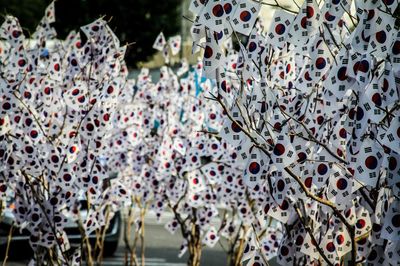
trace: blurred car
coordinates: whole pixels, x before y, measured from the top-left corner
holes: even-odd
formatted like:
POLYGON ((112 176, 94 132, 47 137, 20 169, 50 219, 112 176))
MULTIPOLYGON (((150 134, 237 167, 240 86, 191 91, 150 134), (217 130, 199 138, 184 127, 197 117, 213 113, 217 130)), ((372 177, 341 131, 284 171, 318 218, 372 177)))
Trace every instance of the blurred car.
MULTIPOLYGON (((114 254, 118 247, 122 223, 121 222, 121 214, 118 210, 111 220, 109 225, 105 232, 105 236, 103 254, 106 256, 111 256, 114 254)), ((11 227, 15 219, 12 211, 13 205, 12 203, 9 208, 7 208, 3 211, 0 223, 0 250, 5 250, 7 245, 8 237, 11 227)), ((64 229, 68 237, 71 246, 80 246, 82 238, 79 228, 78 223, 72 219, 68 219, 67 223, 64 229)), ((11 243, 13 245, 24 244, 28 244, 30 234, 28 230, 15 227, 12 234, 11 243)), ((87 213, 87 206, 86 201, 80 201, 80 213, 81 217, 85 217, 87 213)), ((96 238, 94 231, 89 237, 90 242, 94 245, 96 238)))
MULTIPOLYGON (((105 234, 103 254, 105 256, 112 256, 117 249, 121 232, 122 220, 120 211, 117 211, 111 220, 105 234)), ((6 207, 1 214, 0 221, 0 251, 6 250, 6 248, 8 237, 11 227, 15 220, 13 212, 15 206, 12 200, 10 200, 6 203, 6 207)), ((78 223, 71 216, 67 218, 67 223, 64 229, 68 237, 71 246, 80 246, 81 244, 82 238, 78 223)), ((29 245, 30 232, 26 229, 15 227, 12 234, 11 245, 27 244, 29 245)), ((87 200, 80 200, 78 206, 81 219, 83 221, 87 214, 87 200)), ((90 244, 94 247, 96 239, 95 231, 89 235, 90 244)), ((110 185, 109 181, 117 176, 113 175, 106 179, 103 184, 103 189, 110 185)), ((11 194, 9 198, 11 199, 15 198, 11 194)))

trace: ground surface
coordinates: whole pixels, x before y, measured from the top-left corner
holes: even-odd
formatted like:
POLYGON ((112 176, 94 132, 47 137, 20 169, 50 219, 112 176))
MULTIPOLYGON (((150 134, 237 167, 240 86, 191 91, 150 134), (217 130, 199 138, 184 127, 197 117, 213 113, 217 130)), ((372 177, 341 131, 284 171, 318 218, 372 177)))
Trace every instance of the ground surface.
MULTIPOLYGON (((182 258, 178 258, 179 249, 182 242, 182 238, 179 231, 172 235, 165 229, 163 223, 159 224, 155 219, 154 215, 149 214, 146 218, 145 248, 145 253, 146 257, 145 262, 145 266, 184 266, 187 259, 187 253, 182 258)), ((206 265, 217 266, 226 265, 226 254, 218 244, 214 249, 204 248, 201 261, 201 265, 206 265)), ((29 247, 27 243, 24 245, 20 245, 11 247, 10 257, 7 262, 7 265, 12 266, 19 266, 26 265, 29 261, 29 247)), ((111 265, 125 265, 125 248, 121 237, 119 243, 119 247, 113 257, 104 258, 104 266, 111 265)), ((0 258, 0 265, 2 265, 3 258, 0 258)), ((165 219, 169 218, 167 214, 165 219)), ((139 248, 137 254, 140 254, 139 248)))

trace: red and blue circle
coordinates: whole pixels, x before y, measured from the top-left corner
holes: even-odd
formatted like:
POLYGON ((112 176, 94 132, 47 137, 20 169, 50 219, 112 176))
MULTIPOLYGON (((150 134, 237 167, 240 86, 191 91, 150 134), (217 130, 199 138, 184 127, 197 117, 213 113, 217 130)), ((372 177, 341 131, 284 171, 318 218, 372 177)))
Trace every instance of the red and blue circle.
POLYGON ((321 164, 317 167, 317 171, 319 175, 325 175, 328 171, 328 166, 325 164, 321 164))
POLYGON ((204 57, 207 59, 211 58, 213 55, 213 49, 209 46, 207 45, 204 52, 204 57))
POLYGON ((375 35, 377 42, 381 44, 385 43, 387 39, 386 33, 383 29, 382 31, 377 32, 375 35))
POLYGON ((375 93, 372 97, 371 99, 374 104, 378 106, 381 106, 382 104, 382 99, 380 93, 375 93))
POLYGON ((307 6, 306 10, 307 18, 312 18, 314 15, 314 10, 311 6, 307 6))
POLYGON ((236 133, 237 133, 241 132, 241 128, 242 124, 240 121, 234 121, 236 122, 232 122, 231 129, 236 133))
POLYGON ((275 26, 275 30, 276 34, 281 35, 285 33, 286 29, 285 25, 281 23, 280 23, 275 26))
POLYGON ((326 62, 325 58, 321 57, 319 57, 319 59, 318 57, 316 61, 315 65, 316 63, 316 68, 320 70, 324 68, 325 68, 326 64, 326 62))
POLYGON ((251 18, 252 17, 250 12, 246 10, 244 12, 243 10, 240 14, 240 19, 244 22, 248 22, 251 18))
POLYGON ((347 73, 347 67, 344 66, 342 67, 338 70, 337 76, 340 81, 344 81, 345 80, 348 78, 347 73))
POLYGON ((340 178, 336 183, 337 188, 341 190, 345 190, 347 188, 348 184, 347 180, 344 178, 340 178))
POLYGON ((307 29, 307 20, 308 22, 307 16, 306 16, 302 18, 300 24, 303 29, 307 29))
POLYGON ((398 55, 400 52, 400 41, 398 40, 396 41, 395 41, 392 47, 392 52, 394 55, 398 55))
POLYGON ((251 162, 249 165, 248 169, 250 172, 251 173, 254 175, 259 173, 261 168, 259 164, 256 162, 251 162))
POLYGON ((279 181, 278 179, 277 186, 278 191, 282 192, 284 190, 285 186, 285 182, 281 179, 279 181))
POLYGON ((229 3, 225 3, 227 4, 224 4, 223 8, 225 12, 225 14, 230 14, 232 10, 232 5, 229 3))
POLYGON ((376 169, 378 165, 378 161, 375 156, 371 156, 373 155, 370 156, 365 159, 365 165, 368 169, 373 170, 375 170, 376 169))
POLYGON ((252 41, 251 43, 250 41, 248 48, 249 46, 249 52, 252 52, 256 50, 257 48, 257 44, 256 43, 252 41))
POLYGON ((331 252, 331 253, 335 251, 335 246, 333 242, 329 242, 326 246, 326 250, 329 252, 331 252))
POLYGON ((357 108, 356 117, 357 121, 361 121, 364 117, 364 111, 359 105, 357 108))
POLYGON ((331 14, 328 12, 326 12, 325 15, 325 19, 330 22, 334 21, 336 17, 331 14))
POLYGON ((285 153, 285 149, 284 145, 283 145, 279 143, 275 145, 273 152, 276 156, 280 156, 284 154, 285 153))
POLYGON ((220 17, 224 15, 224 9, 221 4, 218 4, 214 6, 212 10, 213 15, 216 17, 220 17))

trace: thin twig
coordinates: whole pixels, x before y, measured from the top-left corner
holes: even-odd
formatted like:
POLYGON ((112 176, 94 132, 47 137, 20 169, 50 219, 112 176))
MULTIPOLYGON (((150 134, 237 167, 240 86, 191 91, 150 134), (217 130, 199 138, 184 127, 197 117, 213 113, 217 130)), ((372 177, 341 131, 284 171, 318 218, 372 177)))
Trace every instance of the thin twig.
POLYGON ((12 235, 14 228, 14 224, 12 223, 10 227, 10 228, 7 240, 7 244, 4 258, 3 263, 3 264, 1 265, 6 266, 6 264, 8 257, 10 245, 11 243, 12 235))

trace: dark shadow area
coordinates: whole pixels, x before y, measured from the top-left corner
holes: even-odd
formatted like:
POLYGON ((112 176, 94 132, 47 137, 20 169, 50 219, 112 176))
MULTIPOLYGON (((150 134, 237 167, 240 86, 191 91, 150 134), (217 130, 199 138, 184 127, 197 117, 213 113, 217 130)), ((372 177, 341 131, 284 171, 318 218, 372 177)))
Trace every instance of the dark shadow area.
MULTIPOLYGON (((116 33, 122 44, 135 42, 135 45, 130 45, 127 51, 125 58, 129 67, 135 67, 138 61, 145 61, 157 51, 151 48, 153 43, 160 31, 163 31, 167 38, 179 32, 181 23, 181 0, 170 0, 158 1, 156 5, 153 1, 143 0, 59 0, 55 2, 55 13, 56 21, 53 25, 57 31, 58 37, 62 39, 66 37, 71 30, 79 30, 79 27, 87 24, 103 16, 106 21, 109 21, 110 28, 116 33)), ((30 36, 35 30, 40 20, 44 14, 47 6, 53 0, 0 0, 0 13, 1 15, 10 14, 18 18, 26 36, 30 36)), ((0 15, 0 24, 4 21, 0 15)))
MULTIPOLYGON (((146 258, 162 258, 166 259, 166 262, 171 263, 186 263, 188 259, 188 251, 180 258, 178 257, 179 251, 179 247, 175 248, 158 248, 152 247, 150 248, 146 248, 145 252, 146 258)), ((227 256, 223 251, 207 249, 204 249, 202 253, 201 260, 201 265, 226 265, 227 260, 227 256)), ((138 247, 137 251, 137 255, 141 254, 140 253, 140 249, 138 247)))
MULTIPOLYGON (((32 249, 31 249, 28 241, 20 241, 18 242, 11 242, 10 245, 8 255, 8 261, 18 261, 22 263, 26 264, 28 263, 30 258, 32 257, 33 253, 32 249)), ((1 265, 5 257, 6 249, 7 245, 0 245, 0 263, 1 265)))

